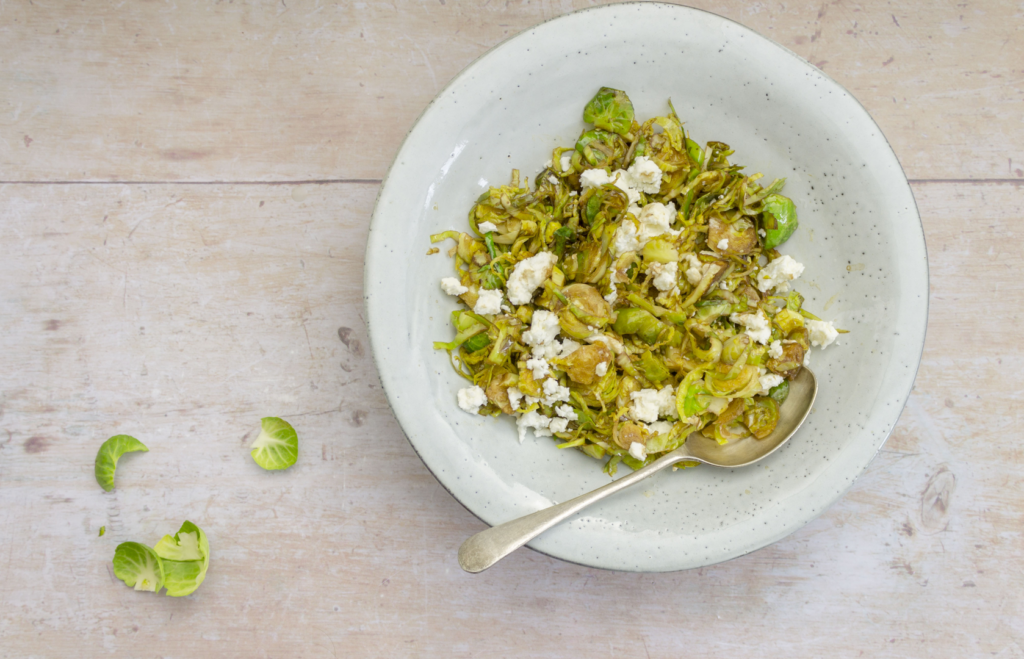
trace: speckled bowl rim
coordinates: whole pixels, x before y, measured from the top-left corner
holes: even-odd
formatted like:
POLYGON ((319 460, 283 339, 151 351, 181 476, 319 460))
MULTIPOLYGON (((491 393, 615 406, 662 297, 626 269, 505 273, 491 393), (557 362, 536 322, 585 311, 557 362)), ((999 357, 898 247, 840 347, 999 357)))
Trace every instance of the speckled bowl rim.
MULTIPOLYGON (((381 248, 382 228, 386 213, 382 211, 382 201, 389 193, 389 184, 398 164, 422 121, 442 97, 469 75, 479 63, 504 48, 544 26, 584 14, 606 11, 627 6, 661 7, 702 14, 731 25, 748 36, 764 41, 790 57, 794 66, 813 69, 816 74, 845 94, 863 114, 865 119, 874 126, 886 147, 885 153, 899 173, 900 192, 905 192, 916 219, 917 238, 921 249, 924 285, 923 307, 920 311, 921 322, 917 339, 910 342, 916 346, 913 356, 913 368, 903 377, 904 387, 899 396, 898 410, 868 459, 857 469, 860 476, 887 441, 912 392, 924 350, 929 310, 929 286, 930 274, 924 230, 916 200, 904 170, 884 133, 861 102, 833 78, 788 48, 742 24, 712 12, 688 6, 661 2, 623 2, 577 10, 543 21, 496 44, 478 56, 436 94, 420 114, 406 135, 382 182, 375 200, 367 241, 364 263, 364 304, 367 314, 367 325, 373 358, 390 407, 414 451, 442 487, 468 511, 485 523, 489 523, 473 504, 459 497, 446 478, 440 477, 417 444, 415 431, 410 433, 411 424, 396 395, 403 385, 394 378, 395 374, 382 366, 387 363, 384 344, 374 327, 387 322, 387 304, 376 305, 381 296, 375 294, 374 273, 387 256, 381 248)), ((665 569, 607 565, 576 558, 572 554, 536 546, 536 540, 527 546, 537 552, 572 564, 615 571, 656 572, 682 571, 718 564, 747 555, 783 539, 815 519, 846 494, 856 481, 856 475, 828 501, 796 523, 781 527, 774 536, 740 550, 697 564, 665 569)))

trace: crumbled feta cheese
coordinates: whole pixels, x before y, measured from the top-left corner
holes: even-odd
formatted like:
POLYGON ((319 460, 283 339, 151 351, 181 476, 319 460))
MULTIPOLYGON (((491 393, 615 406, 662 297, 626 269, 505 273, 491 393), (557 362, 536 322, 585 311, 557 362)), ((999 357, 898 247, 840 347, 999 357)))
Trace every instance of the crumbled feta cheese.
POLYGON ((609 304, 613 304, 617 301, 618 297, 616 285, 613 281, 610 285, 610 292, 603 297, 609 304))
POLYGON ((560 329, 559 320, 557 314, 544 310, 538 310, 533 313, 531 324, 531 328, 522 334, 523 341, 530 346, 540 346, 544 344, 552 342, 560 333, 560 329))
POLYGON ((755 313, 751 314, 739 314, 735 313, 731 314, 729 318, 731 322, 741 325, 747 328, 747 334, 755 341, 763 345, 767 345, 771 337, 771 329, 770 322, 763 311, 759 310, 755 313))
POLYGON ((763 229, 758 229, 758 234, 762 237, 766 237, 766 231, 763 229))
POLYGON ((473 308, 474 312, 481 315, 485 315, 496 314, 500 312, 503 299, 501 290, 490 290, 482 289, 478 291, 478 298, 473 308))
POLYGON ((613 255, 617 257, 627 252, 633 252, 638 251, 643 247, 637 237, 637 226, 631 221, 627 219, 620 224, 615 233, 612 248, 613 255))
POLYGON ((514 412, 518 410, 523 396, 522 392, 516 387, 508 387, 507 392, 510 406, 514 412))
POLYGON ((555 176, 551 175, 549 175, 548 180, 552 185, 558 185, 558 180, 555 176))
POLYGON ((578 421, 578 416, 574 409, 570 406, 565 404, 558 406, 555 410, 557 415, 562 418, 567 420, 574 421, 578 421))
POLYGON ((660 417, 669 416, 675 412, 674 388, 670 385, 659 390, 653 389, 642 389, 631 394, 630 416, 636 420, 651 423, 657 421, 660 417))
POLYGON ((553 164, 553 160, 549 159, 544 163, 544 168, 552 168, 553 164))
POLYGON ((546 360, 542 358, 532 357, 526 361, 526 366, 532 373, 535 380, 540 380, 547 376, 550 370, 550 366, 546 360))
POLYGON ((672 262, 665 264, 655 262, 650 264, 647 269, 648 274, 653 276, 653 283, 656 288, 661 291, 670 291, 677 286, 678 266, 677 262, 672 262))
POLYGON ((763 293, 768 291, 787 281, 791 281, 799 277, 804 272, 804 266, 788 255, 783 255, 769 263, 759 271, 756 277, 758 289, 763 293))
POLYGON ((686 269, 684 273, 687 280, 691 285, 696 286, 710 269, 712 267, 719 267, 714 264, 701 262, 694 253, 685 253, 682 256, 686 269))
POLYGON ((558 433, 565 432, 568 426, 569 421, 563 418, 553 418, 549 424, 549 428, 552 433, 558 433))
POLYGON ((632 186, 642 192, 649 194, 657 194, 660 190, 663 174, 661 170, 656 163, 646 156, 637 156, 632 164, 627 171, 632 186))
POLYGON ((805 321, 805 325, 808 330, 809 336, 812 346, 819 346, 823 349, 833 343, 839 335, 831 321, 817 321, 809 319, 805 321))
POLYGON ((527 428, 533 429, 535 437, 551 436, 552 432, 549 429, 551 419, 535 410, 519 416, 516 421, 520 444, 525 440, 527 428))
POLYGON ((783 355, 783 349, 781 345, 781 341, 775 339, 770 345, 768 351, 768 357, 778 359, 783 355))
POLYGON ((649 429, 652 434, 661 435, 668 435, 674 426, 674 423, 667 421, 657 421, 650 424, 649 429))
POLYGON ((514 304, 519 305, 526 304, 530 302, 535 291, 551 274, 557 259, 553 253, 547 252, 541 252, 536 255, 518 262, 509 278, 507 287, 509 300, 514 304))
POLYGON ((716 247, 719 251, 727 250, 729 246, 728 238, 722 238, 718 243, 716 247))
POLYGON ((529 395, 525 395, 525 399, 527 407, 531 406, 540 402, 540 398, 537 398, 529 395))
POLYGON ((480 233, 485 233, 492 232, 497 230, 497 226, 493 223, 489 221, 485 221, 485 222, 478 224, 478 229, 480 233))
POLYGON ((635 206, 640 200, 640 192, 632 187, 630 177, 626 171, 620 169, 608 174, 604 169, 590 169, 584 171, 580 176, 580 184, 583 191, 589 188, 599 187, 608 184, 613 184, 627 195, 628 203, 635 206))
POLYGON ((609 362, 605 361, 606 362, 599 362, 595 368, 595 373, 598 377, 602 377, 607 374, 609 362))
POLYGON ((511 308, 506 304, 502 304, 501 306, 501 310, 506 313, 506 314, 511 313, 511 308))
POLYGON ((458 296, 468 292, 468 288, 462 285, 458 279, 454 277, 448 277, 441 279, 441 286, 443 291, 447 294, 453 296, 458 296))
POLYGON ((560 159, 561 172, 565 172, 569 170, 571 166, 572 151, 567 152, 563 152, 560 159))
POLYGON ((709 404, 708 410, 717 416, 719 415, 728 407, 729 403, 728 399, 720 397, 712 397, 712 398, 709 404))
POLYGON ((647 453, 645 445, 638 442, 631 442, 629 449, 629 454, 637 460, 642 461, 646 459, 647 453))
POLYGON ((471 414, 476 414, 482 406, 487 404, 487 398, 483 389, 479 385, 461 389, 457 393, 458 404, 461 409, 471 414))
POLYGON ((567 402, 570 397, 570 392, 569 388, 559 384, 557 380, 552 378, 544 381, 542 388, 545 395, 542 402, 546 405, 551 406, 558 402, 567 402))
POLYGON ((761 394, 765 396, 766 392, 782 383, 784 379, 782 376, 775 374, 766 374, 760 376, 759 381, 762 390, 761 394))
POLYGON ((810 350, 808 350, 804 352, 803 365, 805 367, 809 367, 811 359, 810 358, 810 350))
POLYGON ((677 215, 673 202, 667 205, 656 202, 643 207, 638 218, 640 225, 639 239, 643 246, 652 238, 663 235, 670 235, 675 236, 679 234, 679 230, 672 230, 671 225, 677 215))

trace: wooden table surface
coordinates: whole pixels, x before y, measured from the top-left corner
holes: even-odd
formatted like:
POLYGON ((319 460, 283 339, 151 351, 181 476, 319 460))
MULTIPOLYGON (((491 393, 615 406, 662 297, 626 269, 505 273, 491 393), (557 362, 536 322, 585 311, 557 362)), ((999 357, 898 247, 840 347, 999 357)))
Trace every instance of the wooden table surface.
POLYGON ((0 657, 779 657, 1024 657, 1024 513, 1022 406, 1024 362, 1017 342, 1024 300, 1021 270, 1024 204, 1024 4, 1017 2, 768 1, 699 3, 791 48, 851 91, 878 121, 904 165, 919 204, 931 257, 931 320, 918 383, 891 438, 850 492, 826 513, 782 542, 724 564, 684 573, 637 575, 584 568, 523 550, 483 575, 464 575, 455 559, 459 543, 484 525, 448 495, 419 461, 388 408, 369 351, 361 299, 363 252, 375 194, 402 139, 433 95, 474 58, 510 35, 587 3, 565 1, 460 3, 456 0, 321 3, 97 2, 12 1, 0 8, 0 657), (206 529, 214 550, 209 576, 196 594, 182 600, 131 591, 113 577, 110 559, 122 540, 154 543, 188 518, 206 529), (291 419, 302 437, 299 464, 283 473, 262 472, 247 456, 260 417, 272 414, 291 419), (151 449, 122 460, 115 492, 103 493, 92 477, 97 445, 117 432, 133 434, 151 449))

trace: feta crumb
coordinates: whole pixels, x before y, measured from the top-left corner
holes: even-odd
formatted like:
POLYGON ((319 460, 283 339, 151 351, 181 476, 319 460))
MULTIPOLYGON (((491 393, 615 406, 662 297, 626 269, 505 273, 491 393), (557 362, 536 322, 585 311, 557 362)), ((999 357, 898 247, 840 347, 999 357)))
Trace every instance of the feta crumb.
POLYGON ((519 305, 526 304, 530 302, 535 291, 551 274, 557 259, 553 253, 547 252, 541 252, 536 255, 518 262, 509 278, 507 287, 509 300, 514 304, 519 305))
POLYGON ((478 224, 478 229, 480 233, 485 233, 492 232, 497 230, 497 226, 493 223, 489 221, 485 221, 485 222, 478 224))
POLYGON ((645 445, 638 442, 631 442, 629 449, 629 454, 637 460, 642 461, 646 459, 647 453, 645 445))
POLYGON ((759 271, 756 277, 758 289, 763 293, 768 291, 785 282, 791 281, 799 277, 804 272, 804 266, 788 255, 783 255, 769 263, 759 271))
POLYGON ((526 436, 526 430, 529 428, 533 429, 535 437, 551 436, 552 432, 549 429, 551 419, 535 410, 519 416, 516 421, 520 444, 523 442, 526 436))
POLYGON ((656 288, 661 291, 666 292, 670 291, 677 286, 678 266, 677 262, 672 262, 665 264, 655 262, 650 264, 647 269, 648 274, 653 276, 653 283, 656 288))
POLYGON ((839 335, 831 321, 817 321, 808 319, 804 322, 809 332, 809 336, 812 346, 819 346, 823 349, 832 344, 839 335))
POLYGON ((530 346, 540 346, 554 340, 560 334, 560 327, 557 314, 544 310, 538 310, 533 313, 531 324, 531 328, 522 334, 523 341, 530 346))
POLYGON ((805 367, 809 367, 810 363, 810 350, 808 350, 804 352, 803 365, 805 367))
POLYGON ((614 256, 618 257, 627 252, 632 252, 639 251, 642 246, 637 237, 637 229, 635 224, 626 218, 620 225, 615 232, 612 247, 612 252, 614 256))
POLYGON ((526 366, 532 373, 535 380, 540 380, 547 376, 550 370, 550 366, 546 360, 542 358, 532 357, 526 361, 526 366))
POLYGON ((640 225, 639 240, 644 245, 652 238, 663 235, 678 236, 680 231, 671 229, 671 224, 675 219, 676 213, 675 206, 671 202, 667 205, 657 202, 644 206, 638 218, 640 225))
POLYGON ((545 395, 543 402, 545 405, 552 406, 558 402, 567 402, 570 397, 570 388, 560 385, 556 379, 551 378, 544 381, 542 388, 545 395))
POLYGON ((768 391, 782 383, 784 379, 782 376, 775 374, 766 374, 760 376, 759 383, 762 389, 761 395, 766 395, 768 391))
POLYGON ((610 292, 602 297, 610 304, 614 304, 618 298, 617 290, 616 286, 613 281, 610 285, 610 292))
POLYGON ((523 396, 522 392, 516 387, 508 387, 507 392, 510 406, 514 412, 518 410, 523 396))
POLYGON ((441 279, 441 286, 443 291, 447 294, 453 296, 458 296, 468 292, 468 288, 462 285, 458 279, 454 277, 448 277, 441 279))
POLYGON ((501 310, 506 313, 506 314, 511 313, 511 308, 506 304, 502 304, 501 306, 501 310))
POLYGON ((657 421, 650 424, 649 429, 653 434, 662 435, 668 435, 674 426, 673 422, 665 421, 657 421))
POLYGON ((559 182, 557 178, 553 175, 549 175, 548 180, 552 185, 556 185, 557 186, 559 182))
POLYGON ((758 234, 762 237, 766 237, 766 231, 763 229, 758 229, 758 234))
POLYGON ((525 395, 525 400, 528 407, 540 402, 540 398, 537 398, 529 395, 525 395))
POLYGON ((607 374, 609 362, 605 361, 606 362, 600 362, 595 368, 595 373, 598 377, 602 377, 607 374))
POLYGON ((579 343, 569 338, 565 338, 558 345, 556 357, 559 358, 563 358, 567 357, 581 347, 579 343))
POLYGON ((589 188, 599 187, 608 184, 613 184, 627 195, 628 203, 635 206, 640 200, 640 192, 632 187, 630 177, 626 171, 620 169, 608 174, 604 169, 590 169, 584 171, 580 176, 580 184, 583 192, 589 188))
POLYGON ((569 170, 571 166, 572 151, 567 152, 563 152, 560 159, 561 172, 565 172, 569 170))
POLYGON ((563 418, 555 418, 550 420, 549 428, 552 433, 558 433, 565 432, 567 429, 569 421, 563 418))
POLYGON ((768 357, 777 359, 783 356, 783 349, 781 345, 781 341, 775 340, 770 344, 768 351, 768 357))
POLYGON ((629 410, 631 417, 635 420, 651 423, 656 421, 661 417, 668 416, 675 413, 675 405, 674 388, 669 385, 660 390, 652 389, 644 389, 630 393, 631 403, 629 410))
POLYGON ((735 313, 731 314, 729 318, 731 322, 741 325, 747 328, 746 333, 755 341, 763 345, 767 344, 771 337, 771 329, 770 322, 763 311, 759 310, 753 314, 741 314, 735 313))
POLYGON ((578 421, 578 416, 574 409, 570 406, 564 404, 559 406, 555 410, 557 415, 562 418, 571 421, 578 421))
POLYGON ((481 315, 488 315, 500 313, 503 299, 501 290, 490 290, 482 289, 478 291, 478 298, 476 303, 473 308, 474 312, 481 315))
POLYGON ((646 156, 638 156, 634 160, 632 165, 628 168, 627 173, 629 177, 630 184, 635 188, 642 192, 649 194, 657 194, 660 190, 662 182, 663 174, 661 170, 656 163, 646 156))
POLYGON ((720 240, 716 247, 719 251, 727 250, 729 246, 728 238, 724 238, 720 240))
POLYGON ((461 389, 457 393, 458 406, 463 410, 471 414, 476 414, 482 406, 487 404, 487 398, 483 389, 479 385, 461 389))

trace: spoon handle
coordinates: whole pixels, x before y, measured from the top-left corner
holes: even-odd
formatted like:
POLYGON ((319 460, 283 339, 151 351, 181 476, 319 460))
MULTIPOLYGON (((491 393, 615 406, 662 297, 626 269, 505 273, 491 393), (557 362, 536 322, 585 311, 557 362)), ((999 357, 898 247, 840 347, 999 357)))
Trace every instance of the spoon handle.
POLYGON ((476 573, 483 571, 540 534, 581 510, 670 466, 686 459, 694 460, 683 446, 643 468, 590 492, 570 500, 485 530, 472 536, 463 543, 458 554, 460 566, 467 572, 476 573))

